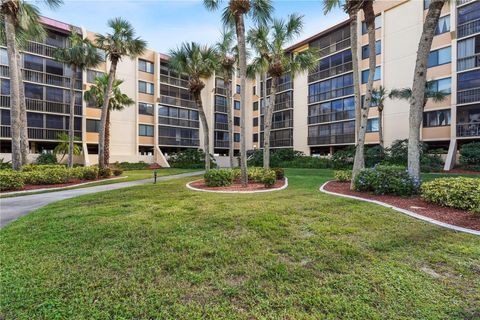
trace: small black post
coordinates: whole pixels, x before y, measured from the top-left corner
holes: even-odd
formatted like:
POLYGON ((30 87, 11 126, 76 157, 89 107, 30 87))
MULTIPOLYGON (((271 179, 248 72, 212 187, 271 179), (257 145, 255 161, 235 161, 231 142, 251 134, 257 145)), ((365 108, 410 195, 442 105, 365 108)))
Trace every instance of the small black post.
POLYGON ((154 184, 156 184, 157 180, 157 170, 154 170, 154 184))

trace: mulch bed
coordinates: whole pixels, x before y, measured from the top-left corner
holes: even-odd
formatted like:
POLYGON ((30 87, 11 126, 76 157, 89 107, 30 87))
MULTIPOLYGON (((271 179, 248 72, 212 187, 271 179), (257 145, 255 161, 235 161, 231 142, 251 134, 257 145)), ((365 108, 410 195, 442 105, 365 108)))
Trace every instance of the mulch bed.
POLYGON ((444 207, 429 203, 421 199, 419 196, 404 198, 396 196, 384 195, 377 195, 361 192, 354 191, 350 190, 350 183, 331 181, 326 184, 324 188, 327 191, 373 200, 380 201, 396 207, 408 210, 423 216, 431 218, 448 224, 480 231, 480 215, 476 215, 470 212, 457 209, 444 207))
POLYGON ((112 176, 112 177, 105 178, 101 178, 94 180, 73 180, 68 183, 62 184, 39 185, 25 185, 23 189, 4 191, 6 192, 27 191, 41 189, 58 188, 75 186, 75 185, 89 182, 94 183, 94 182, 98 182, 114 178, 116 178, 112 176))
MULTIPOLYGON (((475 171, 462 169, 458 168, 455 168, 449 171, 443 171, 439 173, 444 174, 463 174, 476 175, 480 175, 480 171, 475 171)), ((433 173, 435 173, 434 171, 433 173)))
POLYGON ((210 187, 206 185, 204 179, 196 181, 189 184, 193 187, 204 190, 219 191, 254 191, 269 190, 281 188, 285 183, 285 179, 277 180, 275 184, 271 188, 266 188, 263 183, 257 183, 249 182, 247 187, 243 187, 240 181, 235 181, 231 186, 221 187, 210 187))

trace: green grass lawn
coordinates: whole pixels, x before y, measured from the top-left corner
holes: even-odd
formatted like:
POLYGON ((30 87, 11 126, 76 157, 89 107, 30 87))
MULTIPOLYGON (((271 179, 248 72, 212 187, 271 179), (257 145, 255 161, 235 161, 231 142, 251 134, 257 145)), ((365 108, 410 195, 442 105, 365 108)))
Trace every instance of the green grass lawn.
POLYGON ((90 195, 55 203, 17 220, 0 231, 1 294, 0 314, 7 319, 343 319, 478 319, 480 315, 480 237, 454 232, 419 221, 383 207, 323 194, 318 191, 320 184, 333 177, 333 171, 326 170, 288 169, 289 187, 285 190, 271 193, 238 195, 204 193, 186 190, 185 183, 196 178, 184 179, 90 195))

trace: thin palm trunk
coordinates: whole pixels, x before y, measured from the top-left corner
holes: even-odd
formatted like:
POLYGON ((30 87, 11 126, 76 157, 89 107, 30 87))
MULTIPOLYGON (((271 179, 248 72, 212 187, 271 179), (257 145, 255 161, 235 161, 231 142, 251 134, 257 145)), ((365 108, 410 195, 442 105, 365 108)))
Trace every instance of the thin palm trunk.
POLYGON ((107 111, 107 115, 105 129, 105 139, 104 152, 105 164, 108 166, 110 162, 109 154, 110 138, 110 133, 111 115, 111 111, 109 108, 107 111))
POLYGON ((246 187, 248 184, 247 163, 246 148, 246 133, 245 129, 246 107, 246 71, 247 67, 246 56, 246 46, 244 18, 243 14, 236 14, 235 19, 236 29, 239 53, 239 66, 240 72, 241 90, 240 94, 241 108, 241 117, 240 121, 241 127, 240 148, 241 170, 241 178, 242 186, 246 187))
POLYGON ((15 170, 20 170, 22 166, 21 141, 20 97, 19 86, 20 88, 19 69, 17 55, 16 41, 14 19, 11 15, 5 14, 4 18, 5 22, 5 29, 7 49, 9 62, 10 80, 10 93, 11 125, 11 135, 12 143, 11 147, 12 151, 12 168, 15 170))
POLYGON ((209 131, 208 124, 204 109, 203 108, 203 103, 201 97, 201 93, 199 92, 194 92, 194 96, 197 108, 199 113, 199 117, 202 125, 203 137, 203 147, 205 154, 205 169, 208 170, 210 169, 211 160, 210 157, 210 150, 209 131))
POLYGON ((355 106, 355 132, 357 132, 360 125, 360 118, 361 112, 360 108, 361 104, 360 87, 359 67, 358 52, 358 45, 357 24, 358 22, 356 13, 354 14, 350 14, 350 35, 351 43, 352 59, 353 79, 353 83, 355 106))
POLYGON ((428 12, 424 22, 423 29, 418 48, 412 88, 412 95, 410 99, 410 103, 409 122, 410 126, 409 130, 408 153, 408 171, 412 177, 420 181, 420 157, 421 153, 420 146, 420 130, 423 117, 423 110, 426 102, 425 91, 428 59, 435 31, 443 6, 447 0, 433 0, 430 4, 428 12))
POLYGON ((19 69, 19 89, 20 125, 21 152, 22 162, 23 165, 28 164, 29 144, 28 137, 27 114, 25 96, 25 90, 23 82, 22 68, 21 57, 20 53, 17 49, 16 55, 17 59, 17 65, 19 69))
MULTIPOLYGON (((264 128, 264 140, 263 165, 265 169, 270 169, 270 135, 271 131, 272 123, 273 112, 276 100, 277 85, 278 81, 278 76, 272 76, 271 89, 269 102, 267 107, 266 103, 265 105, 264 128)), ((265 84, 265 91, 266 89, 266 82, 265 84)))
POLYGON ((224 80, 226 99, 227 116, 229 141, 229 155, 230 167, 233 168, 235 164, 234 163, 234 142, 233 135, 234 137, 233 122, 232 99, 232 79, 231 75, 228 71, 224 71, 224 80))
POLYGON ((105 161, 105 134, 107 117, 110 95, 112 91, 113 85, 115 79, 118 60, 112 59, 109 73, 109 77, 107 86, 104 93, 104 101, 101 112, 101 119, 99 133, 99 146, 98 163, 100 168, 104 168, 109 165, 105 161))
MULTIPOLYGON (((364 100, 363 107, 360 102, 360 123, 358 128, 354 162, 352 176, 351 188, 353 189, 354 180, 356 176, 365 166, 365 156, 364 158, 365 141, 368 119, 369 108, 371 104, 373 86, 376 64, 375 41, 375 26, 374 22, 375 16, 372 2, 366 1, 363 8, 368 31, 369 67, 369 74, 366 89, 365 102, 364 100)), ((357 56, 356 52, 352 55, 357 56)))
POLYGON ((379 143, 382 148, 384 148, 383 128, 383 103, 382 105, 378 107, 379 119, 379 143))
POLYGON ((73 167, 73 159, 74 139, 74 119, 75 97, 75 93, 74 89, 75 89, 76 76, 75 72, 76 68, 75 66, 72 66, 72 74, 70 78, 70 107, 69 130, 69 134, 68 157, 68 167, 73 167))

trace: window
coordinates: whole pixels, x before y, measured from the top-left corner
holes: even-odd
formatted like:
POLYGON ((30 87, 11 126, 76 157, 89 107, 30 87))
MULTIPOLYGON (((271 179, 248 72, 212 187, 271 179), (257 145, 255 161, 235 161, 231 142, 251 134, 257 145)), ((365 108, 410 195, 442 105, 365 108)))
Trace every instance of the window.
POLYGON ((256 86, 253 86, 253 90, 251 91, 253 91, 253 95, 254 95, 258 94, 256 92, 256 86))
MULTIPOLYGON (((362 60, 365 59, 369 58, 369 49, 368 45, 364 45, 366 46, 362 46, 362 60)), ((381 40, 379 40, 375 42, 375 49, 376 55, 382 54, 381 53, 381 40)))
POLYGON ((27 112, 27 125, 28 127, 32 127, 43 128, 44 126, 44 115, 39 113, 37 113, 27 112))
POLYGON ((2 48, 0 48, 0 64, 3 65, 9 65, 8 58, 8 54, 6 49, 2 48))
POLYGON ((476 54, 480 54, 480 35, 475 36, 458 42, 457 51, 458 58, 457 61, 457 67, 458 71, 461 71, 478 67, 480 67, 480 59, 476 58, 476 54))
POLYGON ((240 142, 240 133, 234 133, 234 142, 240 142))
MULTIPOLYGON (((361 82, 362 84, 366 84, 368 81, 369 73, 369 69, 362 71, 362 77, 361 82)), ((374 81, 380 80, 381 78, 381 67, 379 66, 377 66, 375 70, 374 79, 374 81)))
POLYGON ((64 127, 64 121, 63 116, 46 114, 46 128, 57 129, 63 129, 64 127))
POLYGON ((254 102, 253 105, 253 111, 257 111, 258 109, 258 102, 254 102))
POLYGON ((63 63, 58 62, 50 59, 47 59, 45 60, 46 64, 46 73, 48 73, 63 76, 63 63))
POLYGON ((153 137, 154 135, 154 127, 150 125, 147 125, 139 124, 139 136, 146 136, 153 137))
POLYGON ((252 136, 253 142, 258 142, 258 133, 253 134, 253 138, 252 136))
POLYGON ((87 69, 87 82, 90 83, 94 83, 96 78, 100 77, 104 75, 104 73, 99 71, 89 69, 88 71, 87 69))
POLYGON ((100 128, 100 120, 90 119, 86 119, 86 131, 89 132, 94 132, 98 133, 100 128))
POLYGON ((240 110, 241 106, 240 105, 240 101, 235 100, 234 103, 234 109, 236 110, 240 110))
POLYGON ((451 62, 451 46, 443 48, 437 50, 431 51, 428 58, 428 68, 441 65, 446 64, 451 62))
POLYGON ((424 112, 423 117, 423 126, 426 127, 449 126, 451 122, 451 113, 450 109, 444 109, 446 110, 441 110, 426 112, 424 112))
POLYGON ((427 10, 429 8, 431 1, 432 0, 424 0, 424 10, 427 10))
POLYGON ((433 80, 432 83, 432 90, 439 92, 443 92, 447 94, 450 94, 451 92, 451 78, 443 78, 445 79, 433 80))
POLYGON ((40 57, 28 54, 25 54, 23 55, 24 59, 24 68, 27 69, 43 72, 43 61, 44 59, 40 57))
POLYGON ((140 71, 141 71, 154 74, 154 64, 151 62, 146 60, 140 59, 138 60, 139 70, 140 71))
POLYGON ((254 117, 256 118, 253 118, 253 127, 258 127, 258 117, 254 117))
POLYGON ((139 114, 148 115, 153 115, 153 104, 144 103, 140 102, 138 105, 138 110, 139 114))
POLYGON ((64 99, 63 98, 64 90, 60 88, 52 87, 45 87, 46 100, 49 101, 63 103, 64 99))
POLYGON ((139 91, 140 93, 144 93, 152 95, 154 94, 154 84, 152 83, 141 81, 138 82, 139 86, 139 91))
POLYGON ((353 94, 353 74, 349 73, 341 76, 309 85, 309 94, 308 103, 314 103, 323 100, 331 99, 344 96, 353 94))
POLYGON ((241 86, 237 84, 236 87, 236 93, 239 94, 241 93, 241 86))
POLYGON ((234 125, 236 126, 240 126, 240 117, 234 117, 234 125))
POLYGON ((475 71, 471 71, 460 73, 457 76, 457 87, 458 91, 465 90, 476 88, 480 88, 480 70, 473 70, 475 71))
POLYGON ((367 124, 367 132, 378 132, 379 130, 379 120, 378 118, 374 118, 372 119, 368 119, 367 124))
MULTIPOLYGON (((472 22, 478 19, 480 19, 480 2, 478 1, 473 1, 472 3, 467 5, 460 8, 458 8, 458 25, 460 26, 470 22, 472 22)), ((479 28, 478 24, 472 23, 469 28, 468 26, 467 29, 467 34, 471 34, 476 33, 478 32, 479 28)))
POLYGON ((8 79, 0 79, 0 94, 5 95, 10 95, 10 80, 8 79))
POLYGON ((1 109, 0 112, 0 124, 3 125, 11 125, 10 110, 1 109))
POLYGON ((222 123, 227 124, 228 122, 228 116, 225 114, 216 113, 215 116, 215 122, 220 123, 222 123))
MULTIPOLYGON (((382 24, 381 15, 379 15, 375 17, 375 29, 378 29, 382 27, 382 24)), ((367 33, 368 31, 366 21, 363 21, 362 24, 362 35, 367 33)))
POLYGON ((445 15, 447 16, 440 17, 435 31, 435 35, 437 35, 445 33, 450 31, 450 15, 445 15))
POLYGON ((28 83, 24 83, 25 87, 25 96, 28 98, 32 99, 43 100, 43 87, 39 85, 28 83))

